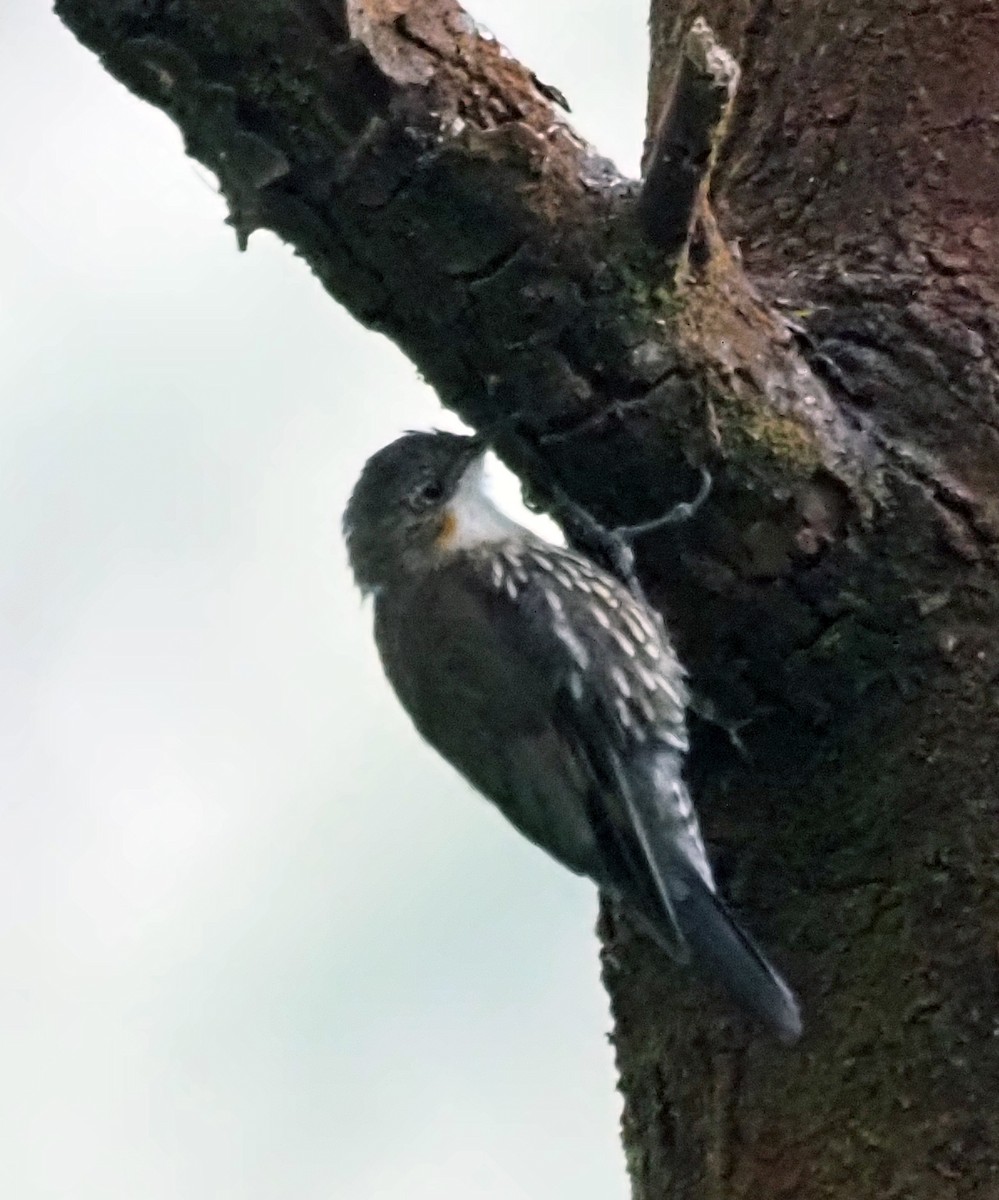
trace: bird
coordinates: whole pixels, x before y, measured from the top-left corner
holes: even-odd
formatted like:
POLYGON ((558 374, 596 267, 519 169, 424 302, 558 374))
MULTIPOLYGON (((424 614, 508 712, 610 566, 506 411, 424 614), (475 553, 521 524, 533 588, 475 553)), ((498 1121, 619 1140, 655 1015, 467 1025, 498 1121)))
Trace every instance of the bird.
POLYGON ((547 541, 500 510, 485 488, 486 441, 480 436, 435 431, 405 433, 367 459, 342 516, 348 558, 357 586, 373 600, 375 641, 386 677, 419 733, 528 839, 632 913, 637 926, 672 957, 716 978, 734 1001, 788 1045, 803 1031, 799 1007, 791 990, 726 907, 718 891, 683 769, 688 749, 686 676, 660 614, 622 580, 579 551, 547 541))

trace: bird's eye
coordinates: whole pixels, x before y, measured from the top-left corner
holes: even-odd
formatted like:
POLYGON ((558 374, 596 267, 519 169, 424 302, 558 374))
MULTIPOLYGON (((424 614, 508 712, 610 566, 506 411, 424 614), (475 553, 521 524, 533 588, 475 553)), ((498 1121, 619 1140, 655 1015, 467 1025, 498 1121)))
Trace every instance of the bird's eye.
POLYGON ((444 498, 445 490, 444 485, 440 479, 430 477, 422 482, 407 499, 407 503, 411 510, 415 512, 425 511, 438 503, 444 498))

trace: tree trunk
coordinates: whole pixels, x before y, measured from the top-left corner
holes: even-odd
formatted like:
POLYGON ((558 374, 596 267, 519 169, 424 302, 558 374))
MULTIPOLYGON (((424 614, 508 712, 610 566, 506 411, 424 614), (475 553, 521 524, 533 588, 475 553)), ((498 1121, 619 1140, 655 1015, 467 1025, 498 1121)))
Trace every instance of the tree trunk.
POLYGON ((999 864, 995 835, 999 762, 997 355, 999 351, 999 16, 989 2, 653 0, 649 138, 645 186, 628 182, 570 131, 547 89, 447 0, 57 0, 59 14, 125 84, 175 117, 192 154, 217 173, 241 240, 263 225, 291 241, 337 300, 400 344, 449 406, 479 427, 509 416, 499 447, 542 498, 555 482, 609 523, 641 521, 694 491, 701 463, 714 475, 712 496, 693 520, 642 542, 642 579, 665 608, 701 699, 689 772, 727 892, 802 994, 807 1034, 791 1051, 762 1040, 699 982, 682 977, 615 912, 603 912, 604 971, 614 1010, 627 1157, 637 1199, 999 1197, 999 864), (697 17, 702 13, 742 66, 742 80, 726 127, 734 71, 697 17))

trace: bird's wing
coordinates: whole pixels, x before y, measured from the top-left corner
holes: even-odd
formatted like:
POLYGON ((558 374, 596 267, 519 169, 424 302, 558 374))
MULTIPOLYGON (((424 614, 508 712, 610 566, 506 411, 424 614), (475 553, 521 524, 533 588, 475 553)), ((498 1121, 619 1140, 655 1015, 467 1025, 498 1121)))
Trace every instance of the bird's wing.
POLYGON ((522 833, 575 872, 590 876, 603 888, 632 903, 682 956, 683 940, 671 935, 676 925, 669 882, 676 855, 688 855, 695 870, 713 887, 695 817, 679 776, 685 744, 683 674, 657 620, 609 575, 579 556, 545 546, 513 552, 505 559, 467 555, 432 573, 401 600, 380 596, 376 603, 376 635, 387 674, 422 735, 506 815, 522 833))
POLYGON ((421 733, 529 839, 633 908, 650 934, 679 959, 693 957, 720 980, 735 998, 788 1042, 800 1035, 801 1021, 794 995, 718 899, 693 809, 681 776, 685 740, 683 675, 658 620, 611 577, 577 555, 529 545, 479 559, 470 554, 433 573, 402 597, 379 596, 376 602, 376 636, 388 676, 421 733))

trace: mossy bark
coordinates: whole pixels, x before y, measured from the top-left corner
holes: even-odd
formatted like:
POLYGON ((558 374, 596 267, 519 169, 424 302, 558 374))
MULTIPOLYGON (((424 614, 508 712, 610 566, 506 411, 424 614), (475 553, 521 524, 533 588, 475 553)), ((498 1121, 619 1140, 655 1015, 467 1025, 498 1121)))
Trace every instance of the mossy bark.
POLYGON ((191 153, 217 173, 240 238, 265 225, 292 243, 338 301, 403 347, 448 405, 479 427, 512 415, 500 447, 541 494, 554 482, 610 523, 642 521, 695 491, 701 463, 713 472, 713 494, 695 518, 641 544, 642 578, 666 610, 710 720, 697 722, 690 772, 726 887, 802 993, 807 1033, 800 1047, 783 1051, 762 1040, 607 911, 601 920, 625 1110, 625 1143, 637 1197, 999 1197, 999 852, 995 843, 999 753, 997 359, 999 24, 979 0, 920 6, 876 0, 788 5, 654 0, 650 128, 667 97, 679 39, 702 11, 742 64, 743 78, 708 205, 701 197, 687 254, 670 257, 646 242, 639 210, 655 201, 574 136, 543 86, 447 0, 57 0, 58 13, 116 76, 178 121, 191 153), (738 725, 744 756, 725 731, 738 725))

